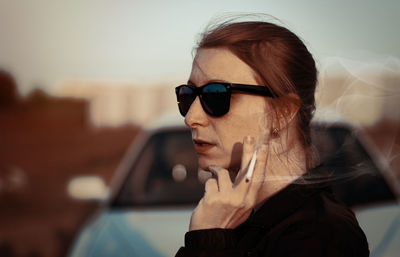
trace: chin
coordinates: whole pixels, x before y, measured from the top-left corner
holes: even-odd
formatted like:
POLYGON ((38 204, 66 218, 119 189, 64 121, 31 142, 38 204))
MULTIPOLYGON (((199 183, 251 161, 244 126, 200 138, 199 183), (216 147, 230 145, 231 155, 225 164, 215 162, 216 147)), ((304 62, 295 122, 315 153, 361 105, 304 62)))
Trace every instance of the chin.
POLYGON ((217 166, 223 168, 228 169, 229 163, 229 161, 225 161, 220 159, 212 158, 207 158, 206 156, 202 155, 198 155, 198 160, 199 168, 203 169, 204 170, 208 170, 208 167, 213 166, 217 166))

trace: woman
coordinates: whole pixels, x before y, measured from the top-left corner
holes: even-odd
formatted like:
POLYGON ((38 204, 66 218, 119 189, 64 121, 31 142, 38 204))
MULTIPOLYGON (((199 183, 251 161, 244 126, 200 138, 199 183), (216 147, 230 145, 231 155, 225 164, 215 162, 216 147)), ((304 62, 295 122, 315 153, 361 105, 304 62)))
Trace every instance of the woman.
POLYGON ((315 108, 314 93, 317 80, 317 72, 313 58, 299 38, 287 29, 267 22, 224 22, 204 33, 197 49, 188 83, 176 88, 180 112, 185 118, 186 125, 190 128, 201 168, 211 171, 215 176, 206 182, 204 195, 192 215, 188 232, 185 236, 185 246, 178 250, 177 256, 369 256, 367 241, 352 212, 335 199, 327 185, 319 183, 307 183, 307 179, 313 172, 313 163, 309 125, 315 108))

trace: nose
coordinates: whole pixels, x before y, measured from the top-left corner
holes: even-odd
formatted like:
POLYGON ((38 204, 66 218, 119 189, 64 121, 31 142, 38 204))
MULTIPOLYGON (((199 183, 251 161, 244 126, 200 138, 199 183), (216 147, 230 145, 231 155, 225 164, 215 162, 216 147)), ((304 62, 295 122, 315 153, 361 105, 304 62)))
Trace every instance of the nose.
POLYGON ((208 124, 208 118, 201 105, 199 97, 197 96, 195 100, 190 107, 185 117, 185 123, 188 127, 193 128, 200 126, 207 126, 208 124))

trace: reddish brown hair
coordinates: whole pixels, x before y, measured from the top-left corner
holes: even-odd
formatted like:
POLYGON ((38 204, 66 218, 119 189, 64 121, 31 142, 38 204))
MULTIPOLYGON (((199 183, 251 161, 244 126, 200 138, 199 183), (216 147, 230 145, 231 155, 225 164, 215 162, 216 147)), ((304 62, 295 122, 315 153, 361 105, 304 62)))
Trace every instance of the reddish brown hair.
MULTIPOLYGON (((317 71, 313 57, 304 44, 296 35, 289 30, 281 26, 269 22, 251 21, 246 22, 227 22, 217 25, 203 33, 200 41, 198 44, 198 49, 204 48, 223 47, 228 49, 234 54, 248 65, 255 71, 257 82, 261 85, 265 85, 271 88, 275 94, 279 97, 277 102, 270 101, 274 107, 276 114, 282 113, 282 99, 289 101, 297 106, 299 110, 295 118, 299 139, 306 151, 311 144, 310 128, 310 124, 315 108, 315 100, 314 96, 317 80, 317 71), (283 97, 291 93, 297 95, 298 98, 283 97)), ((311 165, 311 153, 307 150, 307 166, 311 165)))

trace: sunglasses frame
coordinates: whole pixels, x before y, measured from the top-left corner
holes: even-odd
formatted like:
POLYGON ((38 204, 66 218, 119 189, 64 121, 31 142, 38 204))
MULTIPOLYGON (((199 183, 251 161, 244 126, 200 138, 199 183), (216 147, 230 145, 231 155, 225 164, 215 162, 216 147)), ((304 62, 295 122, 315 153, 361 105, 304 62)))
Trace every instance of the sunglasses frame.
POLYGON ((199 87, 192 85, 183 84, 175 88, 175 91, 178 103, 179 111, 184 118, 188 112, 184 113, 179 105, 180 101, 179 100, 179 92, 182 87, 187 87, 191 89, 195 95, 194 99, 190 105, 194 102, 197 96, 199 96, 202 107, 205 112, 209 115, 215 117, 220 117, 224 115, 229 112, 230 106, 230 100, 232 91, 238 91, 258 95, 260 95, 273 98, 277 97, 273 92, 273 91, 266 86, 258 85, 253 85, 233 83, 221 82, 210 82, 206 84, 199 87), (212 84, 217 84, 222 85, 225 87, 228 97, 227 104, 228 102, 228 107, 227 111, 220 115, 216 115, 207 110, 210 109, 205 101, 204 101, 202 96, 204 88, 212 84))

